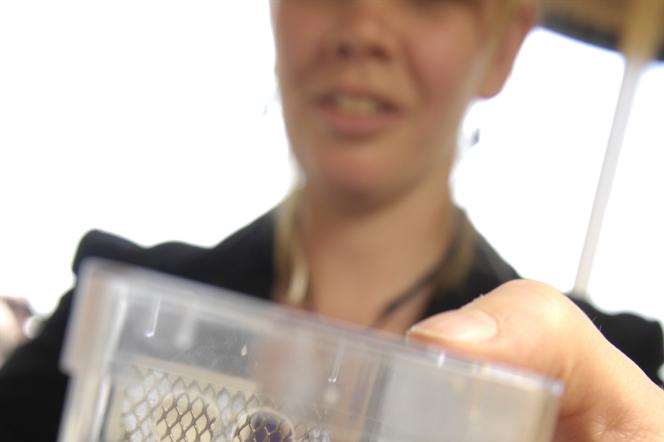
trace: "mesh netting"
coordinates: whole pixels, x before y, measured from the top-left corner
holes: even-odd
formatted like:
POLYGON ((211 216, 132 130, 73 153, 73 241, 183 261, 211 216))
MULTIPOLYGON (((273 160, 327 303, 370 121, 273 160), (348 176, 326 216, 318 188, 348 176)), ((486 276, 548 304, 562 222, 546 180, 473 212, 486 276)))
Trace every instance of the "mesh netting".
POLYGON ((123 441, 144 442, 330 442, 329 434, 315 425, 298 424, 294 425, 284 416, 279 413, 277 403, 258 394, 235 391, 224 386, 197 381, 173 374, 151 369, 135 368, 135 382, 124 388, 121 394, 120 431, 123 441))

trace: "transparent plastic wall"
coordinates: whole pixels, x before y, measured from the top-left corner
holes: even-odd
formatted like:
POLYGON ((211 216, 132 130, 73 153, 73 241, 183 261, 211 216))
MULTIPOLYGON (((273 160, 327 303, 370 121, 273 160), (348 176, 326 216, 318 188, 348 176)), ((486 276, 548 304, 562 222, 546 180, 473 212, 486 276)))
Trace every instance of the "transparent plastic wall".
POLYGON ((405 345, 399 339, 328 323, 308 314, 204 285, 106 261, 88 260, 79 286, 62 362, 63 369, 72 376, 60 438, 64 442, 118 441, 331 442, 380 441, 549 442, 556 422, 557 402, 562 387, 558 382, 497 366, 457 359, 440 351, 405 345))

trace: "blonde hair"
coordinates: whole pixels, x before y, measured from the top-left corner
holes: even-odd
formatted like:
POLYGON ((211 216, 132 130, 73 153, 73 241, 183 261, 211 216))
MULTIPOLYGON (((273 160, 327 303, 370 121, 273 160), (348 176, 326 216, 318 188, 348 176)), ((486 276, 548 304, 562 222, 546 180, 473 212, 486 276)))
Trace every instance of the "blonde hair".
POLYGON ((302 305, 306 300, 309 284, 309 270, 298 233, 297 209, 301 187, 297 185, 276 210, 276 217, 274 239, 274 250, 275 284, 273 288, 274 295, 280 300, 292 305, 302 305))

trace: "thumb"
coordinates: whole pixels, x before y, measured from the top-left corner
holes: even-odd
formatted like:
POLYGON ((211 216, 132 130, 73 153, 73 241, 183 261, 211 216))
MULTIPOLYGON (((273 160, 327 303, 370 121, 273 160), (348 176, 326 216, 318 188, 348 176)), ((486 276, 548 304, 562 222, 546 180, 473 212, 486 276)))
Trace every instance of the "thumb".
POLYGON ((630 360, 608 342, 581 310, 565 296, 548 286, 530 281, 513 281, 502 286, 458 310, 437 315, 415 325, 409 332, 409 339, 442 347, 452 352, 475 358, 508 364, 562 380, 565 384, 565 391, 561 400, 556 440, 600 440, 604 441, 659 440, 664 437, 664 393, 630 360))

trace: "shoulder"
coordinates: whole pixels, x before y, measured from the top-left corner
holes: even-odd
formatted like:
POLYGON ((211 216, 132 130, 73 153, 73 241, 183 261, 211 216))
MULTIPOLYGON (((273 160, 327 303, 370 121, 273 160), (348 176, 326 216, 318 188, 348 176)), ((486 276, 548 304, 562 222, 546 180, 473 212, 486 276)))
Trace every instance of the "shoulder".
MULTIPOLYGON (((569 296, 583 312, 587 315, 610 342, 643 369, 654 382, 662 384, 658 372, 664 361, 664 337, 661 326, 657 321, 649 320, 629 313, 611 314, 603 312, 586 301, 571 295, 569 296)), ((507 281, 520 278, 519 274, 503 259, 483 236, 469 223, 473 237, 472 246, 473 255, 467 278, 457 290, 437 296, 434 303, 427 313, 429 315, 442 311, 457 308, 471 301, 481 294, 489 292, 507 281)))
MULTIPOLYGON (((126 239, 102 231, 92 231, 85 235, 79 245, 73 264, 74 271, 78 272, 85 259, 93 257, 110 259, 220 286, 255 296, 265 296, 271 289, 273 217, 271 211, 210 249, 177 242, 170 242, 150 247, 142 247, 126 239)), ((38 336, 17 349, 0 369, 0 407, 4 412, 0 425, 0 435, 9 440, 53 440, 57 437, 68 378, 60 370, 58 365, 75 290, 70 290, 61 300, 56 310, 46 322, 38 336), (41 425, 33 426, 32 418, 37 413, 40 417, 41 425)))
POLYGON ((274 218, 273 211, 270 211, 225 239, 211 249, 180 242, 166 242, 150 247, 143 247, 129 240, 103 231, 95 230, 88 232, 80 241, 73 263, 73 271, 77 275, 83 262, 88 258, 102 258, 138 266, 194 280, 260 296, 256 291, 263 291, 265 285, 271 282, 274 218), (263 280, 264 284, 250 284, 257 279, 263 280))
POLYGON ((457 282, 449 284, 444 280, 434 293, 425 312, 425 316, 430 316, 445 311, 459 308, 472 301, 479 296, 488 293, 506 282, 519 278, 518 274, 500 255, 490 244, 483 235, 479 233, 463 210, 459 209, 459 225, 449 253, 450 259, 448 266, 458 265, 462 269, 461 276, 457 282))
POLYGON ((595 325, 610 342, 638 365, 655 382, 661 385, 663 380, 658 377, 658 372, 664 361, 664 336, 661 325, 657 321, 651 320, 629 313, 609 314, 601 311, 588 302, 573 296, 569 296, 579 308, 592 320, 595 325))

